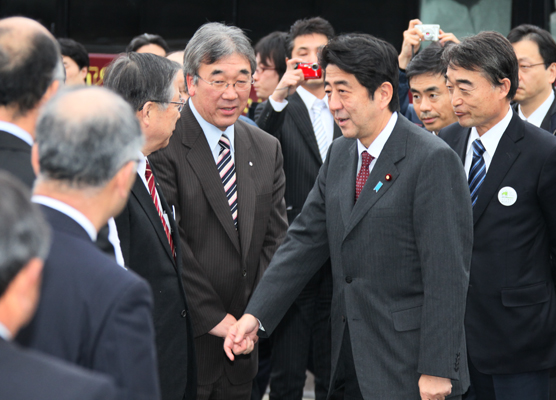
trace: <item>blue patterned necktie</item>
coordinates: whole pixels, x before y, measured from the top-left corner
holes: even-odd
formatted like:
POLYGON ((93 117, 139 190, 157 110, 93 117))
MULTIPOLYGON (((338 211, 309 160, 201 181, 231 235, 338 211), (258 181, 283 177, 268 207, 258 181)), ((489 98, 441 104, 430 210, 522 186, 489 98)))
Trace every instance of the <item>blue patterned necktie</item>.
POLYGON ((323 118, 322 114, 325 110, 328 111, 326 104, 323 99, 322 101, 317 99, 314 103, 312 108, 314 117, 313 116, 312 124, 322 160, 324 163, 328 149, 331 143, 331 139, 326 132, 323 122, 322 118, 323 118))
POLYGON ((237 228, 237 218, 238 214, 237 205, 237 195, 236 176, 235 167, 231 153, 230 142, 227 136, 223 134, 219 140, 219 144, 221 148, 217 162, 217 169, 222 180, 227 199, 230 207, 232 216, 236 230, 237 228))
POLYGON ((485 149, 480 139, 476 139, 472 144, 473 153, 473 157, 468 179, 472 203, 473 207, 477 201, 479 190, 485 178, 486 174, 486 167, 485 162, 483 156, 485 149))

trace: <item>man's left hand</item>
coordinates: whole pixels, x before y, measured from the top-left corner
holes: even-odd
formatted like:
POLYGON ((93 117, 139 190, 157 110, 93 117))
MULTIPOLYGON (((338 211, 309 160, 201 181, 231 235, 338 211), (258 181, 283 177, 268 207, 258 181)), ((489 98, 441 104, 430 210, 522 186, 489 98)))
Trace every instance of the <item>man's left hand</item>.
POLYGON ((420 391, 420 395, 422 400, 444 400, 446 396, 450 394, 452 390, 451 380, 447 378, 426 375, 422 374, 420 378, 418 383, 420 391))

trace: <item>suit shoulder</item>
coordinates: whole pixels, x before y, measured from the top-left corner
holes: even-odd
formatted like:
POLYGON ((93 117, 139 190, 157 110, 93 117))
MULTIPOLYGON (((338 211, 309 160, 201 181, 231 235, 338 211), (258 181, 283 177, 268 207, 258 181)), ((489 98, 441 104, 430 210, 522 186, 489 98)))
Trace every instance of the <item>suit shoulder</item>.
POLYGON ((235 124, 235 130, 239 135, 245 134, 250 137, 252 142, 257 142, 263 144, 264 146, 269 145, 275 146, 279 145, 279 141, 273 136, 259 128, 243 121, 238 119, 235 124))
POLYGON ((440 130, 438 137, 439 137, 445 140, 449 139, 453 137, 464 133, 468 128, 464 128, 457 122, 454 123, 440 130))

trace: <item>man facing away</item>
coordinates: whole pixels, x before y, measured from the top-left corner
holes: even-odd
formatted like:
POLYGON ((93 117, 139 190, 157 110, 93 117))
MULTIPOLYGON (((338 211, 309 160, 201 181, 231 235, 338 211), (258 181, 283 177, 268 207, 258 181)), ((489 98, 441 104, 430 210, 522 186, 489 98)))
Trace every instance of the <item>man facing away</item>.
POLYGON ((457 155, 444 143, 399 115, 397 94, 398 72, 397 54, 392 45, 368 35, 354 34, 335 38, 322 50, 321 65, 326 69, 325 84, 330 108, 344 135, 332 143, 325 162, 301 213, 292 224, 284 241, 252 297, 243 317, 230 330, 225 342, 225 349, 230 358, 252 349, 257 332, 271 333, 304 286, 329 256, 332 262, 333 292, 331 319, 332 329, 332 376, 330 392, 343 388, 348 399, 429 399, 460 398, 469 386, 463 321, 472 243, 471 206, 463 169, 457 155))
POLYGON ((107 89, 95 87, 76 87, 52 99, 45 107, 37 125, 36 143, 32 153, 33 166, 38 175, 32 200, 39 205, 54 232, 50 253, 45 263, 40 302, 36 313, 29 325, 20 332, 16 339, 19 343, 92 370, 111 375, 118 387, 120 400, 159 399, 159 388, 156 367, 156 355, 152 317, 152 298, 148 284, 134 273, 121 267, 110 257, 101 252, 94 244, 98 230, 113 216, 119 213, 125 205, 136 174, 138 154, 144 143, 139 123, 130 106, 117 95, 107 89))
POLYGON ((257 354, 238 357, 234 363, 229 362, 222 350, 223 340, 229 328, 243 312, 248 300, 284 236, 287 228, 284 200, 285 183, 280 146, 277 140, 259 129, 237 119, 247 104, 255 63, 255 55, 247 37, 240 29, 217 23, 208 23, 199 28, 185 49, 184 72, 190 97, 167 147, 152 154, 149 158, 156 169, 162 190, 169 204, 175 207, 175 215, 181 239, 183 276, 194 331, 198 373, 197 399, 249 399, 257 367, 257 354))

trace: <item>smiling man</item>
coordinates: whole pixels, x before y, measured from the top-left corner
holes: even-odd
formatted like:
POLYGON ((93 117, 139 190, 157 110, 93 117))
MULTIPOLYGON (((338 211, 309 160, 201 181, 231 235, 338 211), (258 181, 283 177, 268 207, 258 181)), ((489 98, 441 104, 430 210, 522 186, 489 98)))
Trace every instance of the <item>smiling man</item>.
POLYGON ((181 241, 183 277, 194 331, 198 373, 197 399, 249 399, 253 379, 257 371, 257 354, 240 357, 234 364, 228 362, 222 351, 223 340, 230 326, 242 315, 248 300, 284 236, 287 228, 284 198, 285 183, 280 145, 277 140, 259 129, 237 119, 247 104, 255 65, 255 55, 247 38, 240 29, 217 23, 208 23, 199 28, 185 49, 184 70, 190 98, 182 113, 168 147, 151 155, 150 160, 157 169, 160 186, 169 204, 174 208, 181 241))
POLYGON ((326 71, 325 83, 330 109, 344 136, 332 142, 326 160, 299 216, 293 221, 285 241, 275 255, 270 266, 250 301, 245 314, 230 331, 225 342, 225 349, 229 357, 250 351, 257 334, 270 334, 304 286, 329 256, 331 260, 333 278, 332 323, 332 376, 330 392, 344 387, 346 399, 436 400, 448 398, 460 399, 468 385, 468 379, 463 321, 472 243, 471 207, 464 173, 457 155, 443 142, 410 122, 398 113, 398 63, 395 48, 384 41, 362 33, 334 38, 322 51, 321 62, 326 71))

